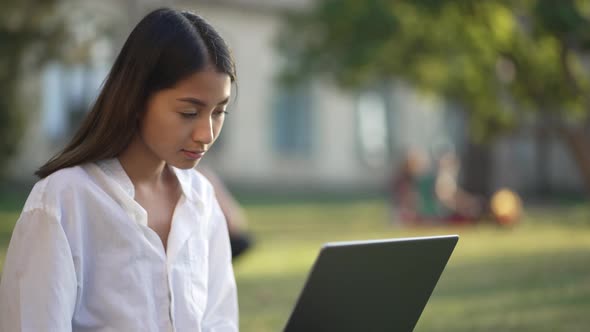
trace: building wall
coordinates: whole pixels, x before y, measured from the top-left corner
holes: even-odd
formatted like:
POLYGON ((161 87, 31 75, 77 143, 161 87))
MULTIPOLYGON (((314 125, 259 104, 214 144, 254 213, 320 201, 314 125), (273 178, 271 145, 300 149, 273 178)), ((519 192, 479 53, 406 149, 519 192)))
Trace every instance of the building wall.
POLYGON ((339 90, 333 86, 322 82, 313 82, 307 98, 311 99, 310 105, 312 120, 310 124, 311 148, 307 153, 299 154, 278 151, 276 145, 275 101, 280 91, 275 80, 281 61, 273 47, 275 35, 279 28, 280 20, 276 14, 268 11, 250 11, 245 14, 241 7, 229 7, 202 5, 194 8, 219 30, 233 50, 238 70, 238 99, 227 120, 219 150, 206 158, 206 164, 214 168, 229 181, 252 185, 294 187, 327 185, 340 186, 366 185, 376 180, 368 177, 359 164, 355 132, 355 104, 354 97, 339 90))

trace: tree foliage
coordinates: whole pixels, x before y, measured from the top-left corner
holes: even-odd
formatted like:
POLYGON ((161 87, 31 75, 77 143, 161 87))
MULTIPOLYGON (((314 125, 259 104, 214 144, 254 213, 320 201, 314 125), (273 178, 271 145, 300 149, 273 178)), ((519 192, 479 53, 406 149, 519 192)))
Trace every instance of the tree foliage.
POLYGON ((25 76, 29 80, 35 79, 46 62, 54 60, 64 64, 85 63, 92 57, 93 47, 100 40, 105 41, 112 37, 116 30, 121 28, 121 17, 127 13, 115 10, 108 12, 97 2, 81 2, 64 0, 25 1, 3 0, 0 4, 0 90, 2 94, 0 98, 0 178, 4 172, 4 167, 17 151, 27 122, 35 118, 30 116, 38 110, 30 110, 28 96, 24 98, 20 90, 25 76))
POLYGON ((486 139, 519 125, 528 112, 550 117, 552 126, 566 139, 590 189, 590 153, 582 151, 585 143, 590 144, 590 139, 587 134, 590 124, 590 2, 581 0, 529 0, 513 1, 493 0, 487 1, 465 0, 319 0, 308 12, 288 14, 278 41, 278 49, 289 59, 281 76, 286 82, 295 81, 309 75, 328 75, 344 87, 355 89, 371 86, 381 81, 401 79, 420 89, 432 92, 461 105, 469 116, 471 132, 476 139, 486 139))
POLYGON ((0 2, 0 89, 2 93, 0 97, 0 171, 4 165, 16 152, 25 127, 26 112, 21 109, 19 101, 19 85, 23 74, 38 66, 43 61, 56 55, 61 41, 65 35, 65 29, 64 24, 55 13, 57 9, 57 1, 17 1, 12 0, 0 2))

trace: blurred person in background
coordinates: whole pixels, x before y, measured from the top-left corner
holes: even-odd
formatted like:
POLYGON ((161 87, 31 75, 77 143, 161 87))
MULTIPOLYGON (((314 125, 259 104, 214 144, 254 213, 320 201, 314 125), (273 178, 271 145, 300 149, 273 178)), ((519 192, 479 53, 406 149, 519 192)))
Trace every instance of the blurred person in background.
POLYGON ((397 211, 394 218, 399 218, 402 222, 411 224, 436 220, 438 217, 438 205, 434 190, 436 178, 429 155, 422 149, 413 146, 406 151, 399 167, 395 169, 390 181, 390 189, 393 209, 397 211))
POLYGON ((472 222, 481 218, 484 211, 484 205, 481 199, 461 188, 458 179, 460 167, 459 161, 453 152, 445 152, 438 158, 436 164, 425 150, 417 148, 410 148, 405 154, 400 166, 393 175, 391 184, 392 198, 392 203, 396 211, 396 215, 402 222, 411 224, 424 223, 455 223, 472 222))
POLYGON ((436 181, 435 186, 436 196, 442 207, 441 218, 446 221, 453 223, 469 222, 473 222, 483 217, 485 206, 483 199, 467 191, 460 186, 459 181, 460 162, 454 151, 448 151, 441 154, 438 160, 436 181))
POLYGON ((35 173, 42 179, 32 189, 13 232, 7 253, 0 285, 0 331, 238 331, 237 291, 232 266, 228 229, 211 184, 194 168, 219 135, 223 124, 235 77, 235 65, 229 49, 216 30, 197 14, 169 9, 159 9, 150 13, 133 29, 116 60, 91 111, 70 143, 35 173))
POLYGON ((227 223, 229 234, 232 253, 232 257, 234 260, 243 254, 251 248, 253 243, 251 235, 247 232, 247 218, 241 206, 224 184, 222 180, 209 168, 199 166, 199 171, 210 181, 214 188, 217 200, 224 215, 227 223))
POLYGON ((436 182, 436 195, 441 204, 443 211, 441 216, 442 220, 452 223, 468 223, 480 221, 487 217, 491 217, 493 221, 502 226, 509 226, 515 224, 521 216, 523 207, 520 197, 516 192, 508 188, 501 188, 493 193, 492 197, 488 200, 484 198, 471 193, 460 186, 459 181, 460 162, 454 151, 447 151, 441 155, 438 161, 438 166, 436 182))

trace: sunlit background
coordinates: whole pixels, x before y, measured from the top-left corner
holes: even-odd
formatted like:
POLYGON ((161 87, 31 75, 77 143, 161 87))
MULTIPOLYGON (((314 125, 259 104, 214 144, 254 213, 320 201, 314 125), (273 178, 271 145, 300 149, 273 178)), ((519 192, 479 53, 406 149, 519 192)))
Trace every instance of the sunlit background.
POLYGON ((284 325, 321 244, 328 241, 458 233, 462 238, 415 330, 420 331, 585 331, 590 324, 590 205, 590 1, 443 1, 421 0, 409 1, 345 0, 76 1, 72 0, 32 1, 0 0, 0 269, 17 216, 35 179, 32 172, 63 147, 91 105, 120 48, 132 28, 148 11, 163 6, 195 10, 218 30, 232 49, 237 65, 238 80, 223 133, 202 164, 217 173, 245 210, 253 246, 235 262, 243 331, 279 331, 284 325), (440 163, 448 152, 457 159, 448 175, 455 179, 448 204, 440 163), (403 173, 411 155, 420 155, 420 171, 403 173), (404 175, 413 181, 414 190, 399 189, 404 175), (470 202, 477 202, 477 213, 469 213, 470 202))

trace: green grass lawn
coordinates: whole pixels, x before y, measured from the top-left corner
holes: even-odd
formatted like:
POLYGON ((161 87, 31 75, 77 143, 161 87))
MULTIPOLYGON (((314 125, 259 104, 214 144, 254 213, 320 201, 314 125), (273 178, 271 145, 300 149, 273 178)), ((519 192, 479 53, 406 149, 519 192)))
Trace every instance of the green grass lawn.
POLYGON ((359 202, 258 206, 249 207, 248 212, 252 228, 258 240, 256 248, 236 263, 235 268, 239 288, 242 331, 279 331, 286 321, 321 244, 327 241, 445 234, 458 233, 461 238, 452 257, 414 331, 587 331, 590 324, 590 248, 590 209, 584 207, 563 209, 534 210, 516 226, 508 230, 491 225, 465 226, 460 228, 438 227, 403 229, 388 224, 388 210, 380 200, 369 200, 359 202))
MULTIPOLYGON (((328 241, 447 234, 459 234, 461 238, 415 330, 423 331, 587 331, 590 324, 590 215, 590 208, 583 206, 563 208, 530 209, 519 225, 509 229, 484 224, 475 226, 451 227, 426 227, 407 229, 391 226, 388 222, 388 208, 378 199, 352 200, 340 201, 333 201, 263 204, 259 202, 246 205, 251 228, 256 240, 256 247, 235 263, 240 300, 241 330, 247 332, 280 331, 286 321, 321 244, 328 241)), ((0 211, 0 268, 12 227, 17 216, 18 204, 0 211)))

